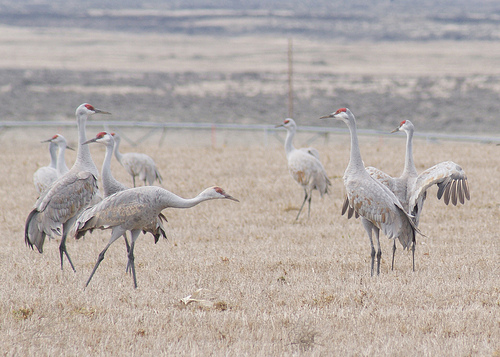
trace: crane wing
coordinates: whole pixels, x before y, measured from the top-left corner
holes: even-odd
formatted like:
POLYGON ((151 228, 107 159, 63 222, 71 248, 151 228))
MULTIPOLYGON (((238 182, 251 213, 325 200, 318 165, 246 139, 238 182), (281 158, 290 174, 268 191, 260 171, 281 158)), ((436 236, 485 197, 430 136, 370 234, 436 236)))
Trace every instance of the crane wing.
POLYGON ((70 235, 78 239, 84 235, 87 231, 92 231, 95 229, 106 229, 121 226, 125 230, 140 229, 144 231, 149 232, 155 236, 155 242, 160 235, 166 237, 162 222, 166 220, 165 216, 159 212, 155 206, 155 197, 143 193, 153 187, 147 186, 139 189, 130 189, 118 192, 112 195, 107 197, 94 206, 88 208, 79 216, 71 230, 70 235))
POLYGON ((301 185, 310 189, 317 188, 321 196, 328 192, 328 187, 331 183, 323 166, 317 158, 301 150, 294 150, 288 157, 288 169, 293 178, 301 185))
POLYGON ((91 201, 97 190, 97 179, 91 172, 81 172, 77 174, 69 174, 62 177, 55 182, 37 201, 34 208, 27 218, 25 229, 25 240, 27 244, 31 246, 35 245, 40 252, 42 252, 44 240, 46 235, 60 234, 61 225, 87 207, 91 201))
POLYGON ((408 247, 410 242, 414 240, 415 231, 421 234, 411 218, 411 217, 404 209, 397 197, 385 186, 370 176, 368 175, 361 180, 352 179, 345 183, 350 207, 354 209, 356 213, 372 222, 375 226, 382 230, 388 238, 398 238, 404 247, 408 247))
POLYGON ((419 175, 416 180, 414 186, 411 191, 412 193, 409 200, 410 208, 414 208, 420 198, 424 195, 427 189, 431 186, 435 184, 438 186, 438 191, 437 196, 439 200, 444 196, 444 201, 447 206, 450 201, 456 206, 459 200, 463 205, 465 202, 465 198, 470 201, 470 192, 466 174, 460 166, 451 161, 447 161, 438 164, 426 170, 419 175))
POLYGON ((393 192, 395 192, 395 179, 391 176, 376 168, 371 166, 365 168, 366 170, 370 175, 372 177, 387 187, 393 192))
MULTIPOLYGON (((365 168, 369 175, 376 180, 381 183, 388 188, 393 192, 395 192, 395 179, 389 175, 378 169, 370 166, 365 168)), ((355 212, 353 207, 349 205, 349 201, 346 195, 342 210, 342 216, 348 211, 348 220, 353 216, 354 212, 356 220, 359 216, 358 212, 355 212)))

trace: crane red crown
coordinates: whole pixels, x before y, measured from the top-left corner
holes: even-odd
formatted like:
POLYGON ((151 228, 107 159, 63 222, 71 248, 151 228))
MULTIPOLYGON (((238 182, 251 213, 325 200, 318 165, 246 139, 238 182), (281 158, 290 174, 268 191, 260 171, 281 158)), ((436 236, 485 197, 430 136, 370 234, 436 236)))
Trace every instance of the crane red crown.
POLYGON ((88 104, 85 105, 85 106, 88 110, 95 111, 95 109, 92 105, 88 104))
POLYGON ((346 112, 346 108, 341 108, 337 110, 335 114, 337 114, 341 112, 346 112))
POLYGON ((404 125, 406 122, 406 120, 404 120, 400 122, 400 126, 404 125))
POLYGON ((96 136, 96 138, 100 138, 99 139, 103 137, 108 133, 104 132, 99 132, 96 136))

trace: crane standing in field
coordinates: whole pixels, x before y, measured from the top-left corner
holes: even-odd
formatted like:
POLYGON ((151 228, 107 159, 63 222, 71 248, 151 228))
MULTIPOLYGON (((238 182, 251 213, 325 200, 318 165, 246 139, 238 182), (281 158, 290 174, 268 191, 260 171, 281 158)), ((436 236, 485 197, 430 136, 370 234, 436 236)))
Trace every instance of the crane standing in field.
MULTIPOLYGON (((49 166, 43 166, 36 170, 33 176, 34 185, 36 190, 39 195, 50 187, 53 182, 57 179, 57 144, 50 141, 49 146, 49 151, 51 159, 49 166)), ((49 140, 41 142, 49 142, 49 140)))
POLYGON ((351 142, 350 160, 343 178, 347 193, 349 207, 361 216, 361 220, 370 240, 371 248, 371 275, 374 275, 374 260, 377 256, 377 276, 380 272, 381 250, 379 239, 379 231, 381 230, 391 239, 398 239, 405 249, 412 245, 414 257, 415 236, 418 230, 412 219, 405 210, 398 199, 392 191, 369 175, 364 166, 360 152, 357 134, 355 117, 349 109, 343 108, 320 119, 333 118, 344 121, 350 130, 351 142), (377 254, 375 250, 372 235, 374 231, 377 244, 377 254))
POLYGON ((288 168, 291 175, 300 186, 304 189, 305 196, 296 218, 297 221, 307 200, 308 202, 308 214, 310 217, 310 208, 312 197, 312 190, 317 189, 320 193, 321 197, 328 192, 328 187, 331 183, 324 168, 319 159, 319 154, 317 150, 313 148, 306 148, 296 149, 293 145, 293 138, 296 132, 297 127, 295 121, 287 117, 281 125, 277 125, 276 128, 283 127, 287 130, 287 135, 285 141, 285 150, 288 163, 288 168))
POLYGON ((82 213, 75 223, 71 233, 77 240, 87 232, 96 229, 112 229, 111 237, 107 245, 100 254, 86 285, 88 285, 110 245, 127 231, 131 231, 131 243, 128 258, 127 270, 132 273, 135 289, 137 286, 133 250, 137 239, 141 231, 149 231, 153 229, 157 229, 158 217, 165 208, 190 208, 204 201, 214 199, 228 199, 239 202, 238 200, 227 194, 219 187, 208 188, 192 199, 184 199, 160 187, 152 186, 143 186, 122 191, 106 198, 94 206, 90 207, 82 213))
POLYGON ((153 159, 148 155, 141 153, 128 153, 122 154, 119 150, 121 139, 119 135, 115 133, 114 136, 115 142, 115 146, 114 150, 116 158, 120 163, 132 177, 133 181, 133 186, 136 187, 135 177, 138 176, 145 184, 152 185, 155 180, 158 180, 161 185, 162 181, 162 178, 153 159))
POLYGON ((57 178, 61 177, 69 171, 69 169, 66 164, 65 157, 65 149, 74 150, 74 149, 68 146, 65 138, 60 134, 55 134, 52 138, 46 141, 57 144, 59 152, 58 152, 56 169, 57 171, 57 178))
MULTIPOLYGON (((105 157, 102 166, 101 174, 103 186, 104 197, 110 196, 118 192, 122 191, 130 189, 114 178, 111 171, 111 161, 113 154, 115 142, 112 133, 101 132, 96 135, 96 137, 85 142, 82 144, 99 143, 105 145, 106 149, 105 157)), ((150 230, 150 232, 155 238, 155 244, 161 235, 167 237, 163 226, 162 221, 166 222, 166 218, 161 212, 158 216, 158 220, 154 230, 150 230)), ((123 235, 127 248, 127 252, 131 251, 125 232, 123 235)))
MULTIPOLYGON (((427 189, 434 185, 438 185, 437 199, 444 197, 445 204, 448 205, 451 199, 452 204, 456 206, 459 200, 464 205, 465 199, 470 200, 469 187, 466 174, 460 166, 451 161, 442 162, 435 165, 419 174, 416 169, 413 158, 412 141, 414 130, 414 125, 408 120, 403 120, 400 125, 391 132, 404 131, 407 136, 405 160, 404 168, 400 177, 394 178, 378 169, 373 167, 367 167, 366 170, 371 176, 389 188, 398 198, 407 212, 411 215, 416 226, 419 224, 419 218, 422 212, 427 193, 427 189)), ((394 267, 394 258, 396 249, 396 245, 394 240, 392 260, 392 270, 394 267)), ((342 214, 344 214, 347 208, 347 200, 346 200, 342 214)))
POLYGON ((50 237, 54 234, 62 235, 59 248, 61 263, 61 270, 63 267, 63 254, 66 256, 73 270, 75 269, 66 249, 66 240, 69 229, 79 215, 90 203, 98 191, 97 179, 98 171, 91 157, 89 147, 83 144, 86 140, 86 121, 91 115, 99 113, 104 114, 111 114, 95 108, 91 104, 84 103, 76 109, 76 118, 79 136, 77 158, 70 171, 57 180, 37 201, 27 218, 25 228, 25 241, 32 249, 34 244, 40 253, 44 252, 43 247, 46 235, 50 237))

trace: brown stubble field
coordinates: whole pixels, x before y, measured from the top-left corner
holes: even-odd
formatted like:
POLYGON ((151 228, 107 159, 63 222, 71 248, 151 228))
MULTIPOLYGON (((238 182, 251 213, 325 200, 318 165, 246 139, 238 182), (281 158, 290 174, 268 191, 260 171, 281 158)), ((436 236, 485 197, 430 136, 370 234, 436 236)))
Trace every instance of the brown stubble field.
MULTIPOLYGON (((330 195, 321 200, 315 191, 310 219, 304 213, 298 222, 294 220, 304 193, 287 172, 284 148, 272 137, 265 141, 261 133, 219 132, 214 148, 210 132, 197 133, 178 131, 168 133, 162 146, 158 145, 159 135, 135 148, 123 143, 123 151, 143 151, 155 159, 165 180, 163 187, 184 197, 194 196, 207 186, 219 185, 241 202, 209 201, 189 210, 166 210, 168 239, 155 244, 150 236, 140 236, 135 249, 138 289, 133 290, 132 278, 125 273, 126 259, 124 242, 118 241, 109 250, 87 290, 83 287, 99 254, 109 239, 110 231, 96 232, 80 241, 68 240, 68 248, 78 271, 59 270, 58 239, 46 242, 43 255, 26 247, 23 237, 25 220, 36 198, 31 176, 37 168, 48 163, 46 147, 38 142, 54 135, 52 130, 3 130, 0 183, 0 272, 3 283, 0 288, 0 347, 4 355, 317 355, 472 355, 495 356, 500 355, 499 221, 500 209, 498 145, 488 144, 415 140, 415 160, 419 171, 445 160, 454 160, 467 171, 472 197, 464 206, 448 207, 436 199, 436 189, 430 191, 419 227, 427 237, 417 237, 416 272, 411 272, 411 255, 398 247, 395 271, 390 270, 391 243, 383 235, 381 276, 370 278, 370 252, 368 240, 360 222, 339 216, 344 192, 341 178, 348 161, 349 135, 331 135, 328 141, 314 141, 333 184, 330 195), (198 301, 186 305, 180 300, 198 291, 198 301)), ((223 42, 205 37, 166 36, 98 33, 79 30, 29 30, 8 28, 0 39, 0 62, 2 68, 115 71, 120 76, 150 71, 224 71, 231 72, 260 71, 280 74, 284 82, 259 83, 249 80, 246 88, 264 93, 286 90, 286 40, 266 37, 230 38, 223 42)), ((432 75, 446 67, 450 73, 497 75, 499 43, 472 43, 458 47, 449 43, 369 44, 358 46, 342 43, 323 44, 299 38, 294 45, 305 49, 297 53, 295 90, 307 92, 312 86, 328 87, 329 83, 307 81, 308 73, 331 70, 341 76, 378 75, 381 88, 392 75, 432 75)), ((397 176, 403 168, 404 134, 360 138, 364 162, 397 176)), ((116 102, 106 103, 107 96, 118 93, 124 97, 148 89, 110 86, 98 87, 103 99, 95 106, 126 117, 116 102)), ((224 94, 232 88, 207 82, 205 86, 180 85, 175 88, 190 95, 224 94)), ((69 105, 75 107, 98 89, 80 83, 55 90, 81 94, 82 101, 69 105)), ((114 159, 111 166, 116 178, 130 185, 132 181, 114 159)), ((105 149, 97 145, 91 148, 95 163, 100 167, 105 149)), ((337 108, 333 97, 331 106, 307 114, 314 119, 337 108)), ((53 108, 56 120, 75 109, 53 108)), ((295 146, 303 146, 311 135, 299 134, 295 146)), ((75 132, 61 132, 76 146, 75 132)), ((277 124, 283 120, 278 113, 266 123, 277 124)), ((368 118, 359 115, 358 128, 363 128, 368 118)), ((52 90, 49 86, 31 88, 31 92, 52 90)), ((130 129, 127 134, 136 138, 144 134, 130 129)), ((396 117, 393 124, 380 130, 391 131, 400 119, 396 117)), ((68 163, 72 164, 76 154, 68 152, 68 163)), ((88 128, 88 138, 98 130, 88 128)), ((362 86, 351 91, 363 92, 362 86)))
MULTIPOLYGON (((164 187, 185 197, 194 196, 204 188, 216 184, 241 201, 210 201, 188 210, 167 210, 169 239, 154 244, 151 236, 140 236, 136 249, 138 289, 134 291, 131 277, 125 273, 126 260, 125 247, 121 240, 112 245, 87 290, 83 288, 97 257, 109 238, 110 231, 96 232, 80 241, 69 240, 68 248, 78 271, 59 270, 58 239, 46 242, 44 255, 28 249, 23 240, 24 221, 36 197, 31 172, 48 160, 46 151, 14 130, 2 137, 8 144, 0 159, 7 172, 1 176, 2 234, 0 269, 4 282, 1 287, 1 345, 5 355, 109 354, 230 355, 407 355, 409 350, 418 355, 498 355, 500 348, 499 236, 497 226, 500 210, 497 146, 487 144, 415 141, 415 158, 419 171, 446 159, 462 164, 470 180, 471 200, 463 206, 447 207, 430 192, 420 226, 426 237, 418 237, 415 272, 411 272, 411 255, 398 247, 395 271, 390 270, 391 243, 382 236, 383 258, 380 277, 369 277, 369 243, 360 222, 340 216, 343 193, 342 175, 348 160, 349 142, 347 135, 332 135, 327 142, 315 141, 333 185, 330 195, 321 200, 315 191, 310 219, 304 214, 297 223, 294 219, 303 193, 287 172, 283 147, 274 139, 265 146, 258 135, 241 134, 247 144, 223 144, 226 133, 220 132, 216 148, 210 145, 209 131, 196 137, 176 132, 162 147, 155 142, 133 148, 124 144, 123 151, 143 151, 154 157, 165 179, 164 187), (198 303, 182 304, 181 299, 200 290, 198 303), (184 146, 167 144, 180 135, 184 135, 184 146), (20 148, 16 140, 26 143, 20 148)), ((404 138, 400 137, 361 137, 364 161, 397 176, 403 166, 404 138)), ((112 169, 119 180, 131 184, 131 180, 115 160, 112 169)), ((100 165, 104 152, 101 147, 91 147, 95 162, 100 165)), ((310 137, 304 133, 296 138, 298 146, 310 137)))

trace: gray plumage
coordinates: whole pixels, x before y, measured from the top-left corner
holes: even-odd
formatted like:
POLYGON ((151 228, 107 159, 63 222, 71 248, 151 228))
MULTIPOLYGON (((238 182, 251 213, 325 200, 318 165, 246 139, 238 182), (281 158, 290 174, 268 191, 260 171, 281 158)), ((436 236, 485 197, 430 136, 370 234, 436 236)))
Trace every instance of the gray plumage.
POLYGON ((194 198, 186 199, 179 196, 160 187, 152 186, 144 186, 121 191, 104 199, 96 205, 85 210, 75 223, 71 231, 71 235, 78 239, 88 231, 92 232, 95 229, 111 229, 111 237, 107 245, 100 254, 85 286, 89 284, 100 263, 104 259, 104 255, 113 242, 128 231, 131 231, 132 239, 128 256, 127 271, 132 273, 135 288, 137 288, 137 281, 135 273, 134 256, 134 249, 135 243, 141 231, 146 231, 158 236, 162 234, 165 238, 165 233, 158 224, 158 217, 165 208, 190 208, 204 201, 215 199, 228 199, 239 202, 219 187, 211 187, 206 189, 194 198))
MULTIPOLYGON (((96 135, 96 137, 85 142, 84 145, 92 143, 99 143, 105 145, 106 149, 105 157, 103 161, 101 173, 104 195, 105 198, 118 192, 130 189, 114 178, 111 171, 111 161, 114 150, 115 141, 111 133, 101 132, 96 135)), ((157 221, 157 228, 152 233, 155 238, 155 244, 158 240, 159 236, 156 232, 162 232, 165 237, 165 234, 162 221, 167 221, 165 216, 161 213, 159 213, 157 221)), ((130 248, 126 234, 123 235, 127 248, 127 252, 129 252, 130 248)))
POLYGON ((351 142, 350 160, 344 175, 344 183, 347 193, 349 207, 361 216, 363 225, 368 235, 371 246, 371 273, 373 277, 375 254, 377 258, 377 276, 380 272, 381 249, 379 239, 379 233, 381 229, 390 240, 398 238, 404 249, 414 246, 416 232, 420 232, 413 221, 392 191, 369 175, 364 166, 359 148, 355 118, 349 109, 343 108, 322 118, 332 118, 339 119, 345 122, 350 130, 351 142), (375 250, 371 232, 374 231, 377 244, 377 254, 375 250))
MULTIPOLYGON (((34 185, 36 190, 39 195, 43 192, 47 190, 57 179, 57 144, 50 141, 49 146, 49 152, 51 160, 49 165, 41 167, 35 171, 33 175, 33 179, 34 185)), ((42 142, 47 142, 46 140, 42 142)))
POLYGON ((69 172, 69 168, 66 164, 65 157, 65 153, 66 149, 75 150, 68 146, 65 137, 60 134, 55 134, 52 138, 47 141, 51 142, 56 144, 58 148, 57 165, 56 164, 57 176, 58 178, 69 172))
POLYGON ((95 108, 89 104, 85 103, 77 108, 76 115, 79 137, 77 159, 70 171, 55 181, 51 187, 39 197, 26 221, 25 230, 25 243, 31 247, 36 246, 39 252, 43 253, 43 247, 46 236, 61 235, 61 242, 59 247, 62 270, 63 266, 63 254, 65 254, 73 270, 75 269, 67 251, 65 243, 68 231, 80 212, 88 206, 94 198, 98 190, 97 180, 98 176, 98 171, 92 160, 88 146, 83 144, 86 140, 85 128, 88 117, 96 113, 111 114, 95 108))
MULTIPOLYGON (((378 169, 373 167, 367 167, 366 169, 369 174, 387 187, 396 195, 406 211, 411 215, 416 226, 418 226, 420 217, 427 194, 427 189, 434 185, 438 186, 437 196, 439 200, 443 197, 446 206, 451 201, 454 206, 459 202, 465 204, 465 199, 470 200, 470 195, 467 177, 463 169, 458 165, 451 161, 442 162, 435 165, 419 174, 414 164, 412 144, 413 140, 414 126, 411 121, 405 120, 392 132, 403 131, 407 134, 405 161, 403 171, 400 177, 394 178, 378 169)), ((393 244, 392 269, 394 266, 394 258, 397 245, 393 244)))
POLYGON ((152 185, 157 179, 160 184, 162 183, 162 177, 153 159, 149 156, 142 153, 126 153, 122 154, 119 150, 121 139, 118 134, 114 133, 115 145, 114 151, 116 158, 120 163, 132 177, 133 181, 133 186, 136 187, 135 177, 138 176, 140 180, 144 182, 144 185, 152 185))
POLYGON ((110 240, 104 249, 100 254, 86 285, 88 285, 110 245, 127 231, 131 232, 131 243, 128 258, 127 271, 132 273, 135 288, 137 286, 133 252, 136 241, 141 231, 147 231, 156 236, 165 236, 165 232, 158 224, 158 217, 165 208, 187 208, 192 207, 204 201, 214 199, 227 199, 239 201, 225 193, 220 187, 209 187, 192 199, 185 199, 170 192, 160 187, 152 186, 144 186, 121 191, 104 199, 96 205, 85 210, 76 221, 70 234, 78 239, 94 229, 112 229, 110 240))
POLYGON ((287 117, 281 125, 277 125, 276 128, 283 127, 287 130, 287 135, 285 141, 285 149, 289 172, 296 182, 304 189, 305 196, 296 218, 297 221, 307 200, 308 202, 308 216, 310 216, 310 208, 312 197, 312 191, 316 189, 322 198, 324 194, 328 194, 328 190, 331 183, 324 168, 319 159, 319 152, 314 148, 306 148, 296 149, 293 145, 293 140, 297 127, 295 121, 287 117))

